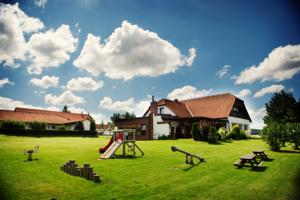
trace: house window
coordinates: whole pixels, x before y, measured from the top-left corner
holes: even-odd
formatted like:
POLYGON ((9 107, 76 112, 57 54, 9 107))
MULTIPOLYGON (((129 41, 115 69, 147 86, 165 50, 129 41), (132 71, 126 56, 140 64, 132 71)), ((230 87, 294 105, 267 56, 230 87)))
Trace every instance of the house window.
POLYGON ((146 124, 142 124, 141 127, 141 135, 145 135, 146 133, 146 127, 147 129, 146 124))
POLYGON ((248 130, 248 125, 244 124, 244 130, 248 130))
POLYGON ((159 109, 159 113, 162 114, 164 113, 164 107, 160 107, 159 109))
POLYGON ((55 126, 52 126, 52 129, 55 129, 55 126))

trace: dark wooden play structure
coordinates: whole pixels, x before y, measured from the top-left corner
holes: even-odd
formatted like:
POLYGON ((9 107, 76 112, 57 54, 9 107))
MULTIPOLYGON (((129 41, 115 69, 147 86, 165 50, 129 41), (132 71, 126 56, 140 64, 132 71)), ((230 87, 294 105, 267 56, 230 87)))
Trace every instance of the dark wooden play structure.
POLYGON ((137 149, 142 157, 144 155, 144 153, 139 147, 136 143, 135 136, 135 129, 124 129, 122 130, 117 130, 113 131, 113 135, 111 139, 107 145, 106 146, 99 149, 99 153, 102 153, 100 159, 106 159, 114 157, 117 150, 121 147, 122 147, 122 152, 121 156, 124 157, 136 157, 137 153, 137 149), (132 139, 127 139, 130 137, 132 139))
POLYGON ((189 164, 194 165, 193 157, 194 158, 199 159, 199 162, 205 162, 204 158, 201 157, 190 153, 183 150, 176 148, 178 147, 172 146, 171 149, 174 153, 175 152, 177 151, 182 153, 186 155, 186 164, 189 164))
POLYGON ((90 167, 90 164, 83 164, 83 167, 78 167, 78 164, 75 163, 75 160, 68 160, 70 161, 66 163, 60 167, 60 169, 68 174, 75 176, 82 177, 88 180, 93 181, 96 183, 100 183, 101 181, 99 175, 93 172, 93 168, 90 167))

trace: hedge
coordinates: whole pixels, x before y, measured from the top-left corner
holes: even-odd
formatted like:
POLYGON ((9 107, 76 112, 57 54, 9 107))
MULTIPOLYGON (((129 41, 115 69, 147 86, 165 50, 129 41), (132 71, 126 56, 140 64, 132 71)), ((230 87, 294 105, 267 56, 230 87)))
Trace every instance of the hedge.
POLYGON ((89 137, 97 137, 97 132, 95 131, 83 131, 65 130, 41 130, 23 129, 18 129, 0 128, 0 134, 16 136, 26 136, 41 137, 45 136, 49 137, 54 136, 70 136, 89 137))

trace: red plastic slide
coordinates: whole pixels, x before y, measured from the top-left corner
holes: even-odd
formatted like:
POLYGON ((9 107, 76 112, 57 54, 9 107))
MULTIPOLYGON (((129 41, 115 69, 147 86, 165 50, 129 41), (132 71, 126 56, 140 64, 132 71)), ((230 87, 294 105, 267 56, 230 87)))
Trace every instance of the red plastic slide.
MULTIPOLYGON (((101 148, 99 148, 99 153, 104 153, 111 145, 114 141, 113 140, 113 136, 112 136, 108 144, 105 146, 101 148)), ((119 133, 117 138, 118 140, 122 140, 123 138, 122 133, 119 133)))

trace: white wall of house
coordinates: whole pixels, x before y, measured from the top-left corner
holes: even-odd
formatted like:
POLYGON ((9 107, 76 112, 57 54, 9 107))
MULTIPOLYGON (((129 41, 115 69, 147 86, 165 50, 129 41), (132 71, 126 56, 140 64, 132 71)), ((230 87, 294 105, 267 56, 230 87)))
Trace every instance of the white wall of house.
POLYGON ((164 135, 167 136, 170 134, 170 128, 168 123, 159 124, 158 122, 163 122, 162 118, 160 117, 162 116, 155 116, 154 114, 153 119, 153 139, 158 139, 159 137, 164 135))
POLYGON ((249 120, 240 118, 233 117, 229 116, 228 119, 229 130, 231 130, 233 125, 233 124, 237 124, 239 125, 241 130, 244 130, 247 136, 250 136, 251 131, 250 127, 251 123, 249 120))
POLYGON ((90 130, 90 126, 91 122, 90 120, 84 120, 83 122, 84 130, 90 130))
POLYGON ((175 116, 177 115, 166 106, 158 106, 158 108, 157 109, 159 110, 157 110, 158 114, 165 114, 169 114, 173 116, 175 116), (163 108, 163 112, 161 113, 160 112, 160 108, 163 108))

